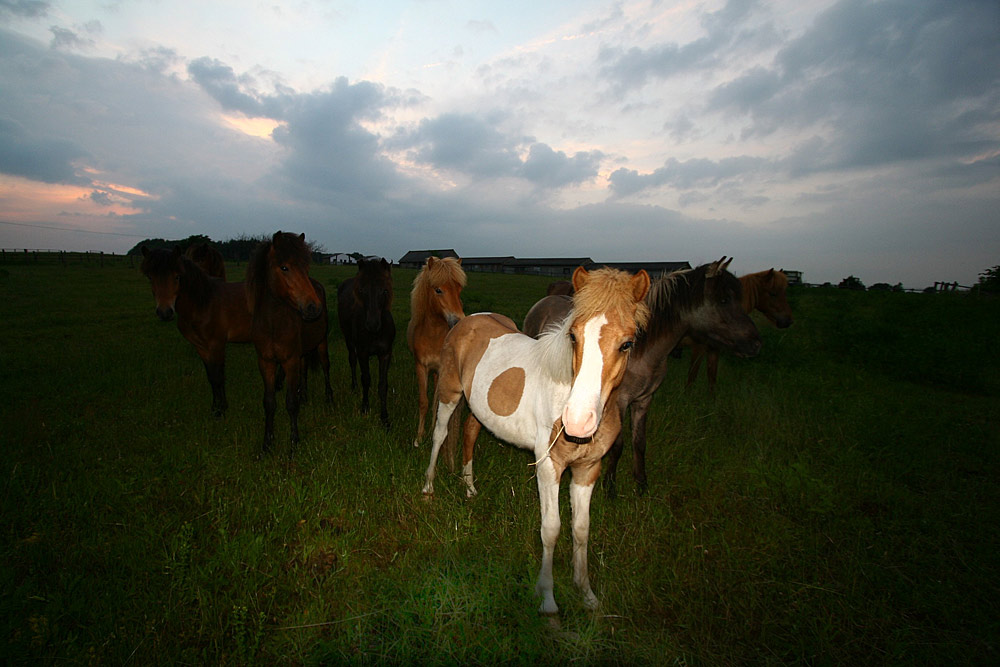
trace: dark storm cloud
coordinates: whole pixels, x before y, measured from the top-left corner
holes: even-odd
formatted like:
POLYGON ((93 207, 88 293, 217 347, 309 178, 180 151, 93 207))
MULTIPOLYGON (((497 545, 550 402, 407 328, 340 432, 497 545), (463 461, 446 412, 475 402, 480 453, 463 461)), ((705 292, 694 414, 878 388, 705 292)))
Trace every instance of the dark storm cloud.
POLYGON ((51 3, 38 0, 0 0, 0 20, 8 19, 10 17, 38 18, 46 16, 51 6, 51 3))
POLYGON ((705 14, 701 21, 707 35, 686 44, 666 43, 649 48, 605 46, 598 53, 598 62, 602 76, 609 82, 616 94, 640 88, 652 80, 664 79, 692 71, 699 71, 719 66, 736 52, 749 47, 759 48, 775 41, 778 37, 770 23, 750 26, 747 21, 758 4, 758 0, 731 0, 719 11, 705 14))
POLYGON ((73 161, 86 156, 86 151, 69 140, 38 137, 26 130, 21 123, 13 119, 0 117, 0 173, 18 176, 47 183, 76 184, 89 182, 77 176, 73 161))
POLYGON ((755 68, 715 90, 708 101, 708 110, 748 116, 752 123, 745 136, 766 136, 782 128, 825 129, 830 134, 818 154, 823 159, 810 165, 799 159, 804 171, 872 166, 916 159, 970 156, 997 146, 992 126, 1000 117, 1000 71, 994 65, 1000 61, 1000 4, 988 2, 952 2, 889 0, 875 3, 859 0, 845 0, 820 15, 808 31, 779 50, 772 68, 755 68))
POLYGON ((604 155, 599 151, 578 152, 570 156, 543 143, 534 142, 530 137, 508 135, 498 129, 504 119, 503 114, 494 114, 483 117, 470 114, 452 113, 421 121, 417 129, 409 132, 402 132, 387 141, 389 148, 410 149, 410 158, 437 168, 459 171, 478 179, 501 178, 521 178, 540 188, 557 188, 590 180, 596 176, 600 162, 604 155), (529 153, 523 161, 520 155, 525 147, 529 153))

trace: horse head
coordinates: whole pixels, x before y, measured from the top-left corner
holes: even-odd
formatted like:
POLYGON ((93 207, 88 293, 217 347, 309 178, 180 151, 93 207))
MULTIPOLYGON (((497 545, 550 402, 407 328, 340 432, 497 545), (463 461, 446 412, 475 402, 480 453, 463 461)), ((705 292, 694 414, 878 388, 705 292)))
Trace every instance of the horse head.
POLYGON ((439 313, 447 322, 451 327, 465 316, 461 299, 461 293, 466 281, 460 258, 448 258, 440 259, 432 256, 427 258, 425 266, 430 289, 429 301, 433 309, 439 313))
POLYGON ((353 285, 355 303, 361 306, 364 313, 365 330, 371 333, 377 333, 381 328, 383 312, 390 310, 392 299, 391 265, 383 258, 377 259, 359 259, 359 271, 353 285))
POLYGON ((589 273, 579 266, 573 274, 573 309, 568 334, 572 348, 573 381, 569 398, 561 416, 567 439, 579 443, 587 442, 597 430, 610 396, 623 380, 629 356, 638 330, 644 326, 650 314, 644 300, 650 286, 650 278, 644 270, 634 275, 619 270, 604 268, 589 273))
POLYGON ((787 301, 786 295, 788 283, 788 279, 784 273, 771 268, 770 270, 754 275, 758 276, 755 308, 763 314, 778 328, 786 328, 792 325, 793 319, 791 309, 787 301))
POLYGON ((322 315, 323 304, 315 289, 309 276, 310 249, 305 242, 305 233, 298 235, 279 231, 274 234, 267 250, 267 285, 271 292, 297 310, 304 321, 315 321, 322 315))
POLYGON ((150 250, 145 245, 140 248, 143 258, 140 268, 142 272, 150 281, 156 305, 156 314, 162 321, 171 321, 174 316, 177 296, 180 290, 181 277, 184 272, 181 247, 175 246, 172 251, 160 248, 150 250))
POLYGON ((753 322, 744 311, 742 303, 742 286, 740 280, 728 271, 728 266, 732 259, 724 257, 719 260, 698 268, 694 272, 703 271, 704 281, 699 305, 693 310, 690 320, 691 326, 690 334, 696 339, 709 341, 719 347, 731 348, 739 356, 752 357, 759 352, 761 345, 759 334, 753 322))

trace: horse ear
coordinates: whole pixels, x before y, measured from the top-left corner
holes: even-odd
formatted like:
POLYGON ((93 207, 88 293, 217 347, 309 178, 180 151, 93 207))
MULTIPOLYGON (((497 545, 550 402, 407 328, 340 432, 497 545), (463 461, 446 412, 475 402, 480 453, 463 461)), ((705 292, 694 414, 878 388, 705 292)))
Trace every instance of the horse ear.
POLYGON ((575 291, 579 292, 589 279, 589 274, 583 266, 578 266, 574 272, 572 278, 572 283, 575 291))
POLYGON ((387 270, 391 270, 391 265, 385 258, 381 258, 381 263, 387 270))
POLYGON ((728 257, 730 258, 723 264, 722 265, 720 269, 720 273, 723 271, 727 270, 729 266, 733 259, 732 257, 728 257))
POLYGON ((462 259, 463 258, 459 257, 457 258, 456 259, 458 264, 461 265, 462 263, 462 259))
POLYGON ((299 240, 303 242, 305 241, 305 234, 303 233, 302 232, 299 236, 299 240))
POLYGON ((437 258, 433 256, 429 256, 426 260, 425 264, 428 269, 429 269, 436 263, 437 259, 437 258))
POLYGON ((651 284, 651 280, 647 272, 643 269, 633 276, 630 281, 634 297, 636 302, 640 302, 644 300, 649 290, 651 284))
POLYGON ((272 244, 277 243, 282 233, 281 230, 277 230, 279 231, 276 231, 271 240, 272 244))
POLYGON ((765 276, 769 279, 772 278, 775 272, 774 268, 773 267, 767 272, 767 276, 765 276))

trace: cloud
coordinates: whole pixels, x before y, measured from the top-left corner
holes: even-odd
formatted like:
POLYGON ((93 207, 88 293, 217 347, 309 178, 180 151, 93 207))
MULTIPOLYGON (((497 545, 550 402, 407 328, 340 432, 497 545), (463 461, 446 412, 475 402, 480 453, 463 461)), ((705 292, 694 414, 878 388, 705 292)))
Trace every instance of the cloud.
POLYGON ((9 17, 40 18, 47 15, 51 6, 51 3, 39 0, 0 0, 0 19, 6 19, 9 17))
POLYGON ((673 158, 668 159, 664 165, 648 174, 641 174, 633 169, 621 168, 613 172, 609 177, 612 191, 616 197, 624 197, 645 190, 667 186, 679 189, 708 188, 715 187, 727 181, 749 178, 761 171, 774 169, 774 163, 768 159, 745 156, 716 160, 697 158, 681 162, 673 158))
POLYGON ((81 184, 89 181, 79 177, 74 162, 87 155, 86 151, 71 141, 63 139, 42 138, 34 135, 28 131, 16 120, 0 117, 0 173, 17 176, 52 184, 81 184))
POLYGON ((536 143, 530 147, 528 157, 521 166, 519 174, 536 185, 549 188, 556 188, 588 181, 596 177, 603 154, 599 151, 576 152, 571 158, 563 152, 554 150, 546 144, 536 143))

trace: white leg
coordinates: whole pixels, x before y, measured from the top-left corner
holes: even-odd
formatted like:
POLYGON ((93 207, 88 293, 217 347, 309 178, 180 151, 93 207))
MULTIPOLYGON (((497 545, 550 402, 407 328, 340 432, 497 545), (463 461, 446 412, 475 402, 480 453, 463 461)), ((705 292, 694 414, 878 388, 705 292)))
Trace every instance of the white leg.
POLYGON ((593 489, 593 485, 579 485, 573 480, 570 485, 570 492, 572 515, 574 582, 582 594, 585 606, 590 609, 595 609, 598 605, 598 601, 590 586, 588 568, 588 545, 590 520, 589 513, 589 507, 593 489))
POLYGON ((438 403, 437 408, 437 421, 434 428, 432 438, 433 445, 432 447, 429 465, 426 472, 425 480, 425 484, 423 488, 423 493, 427 495, 433 495, 433 482, 435 475, 436 462, 442 445, 447 435, 448 423, 451 415, 458 405, 458 400, 453 403, 438 403))
POLYGON ((474 486, 472 460, 469 460, 463 467, 462 476, 467 488, 466 491, 467 498, 471 498, 477 495, 477 491, 474 486))
POLYGON ((560 529, 560 520, 558 504, 559 481, 556 477, 554 466, 549 459, 537 464, 536 473, 540 500, 541 520, 542 562, 536 585, 536 592, 542 599, 539 611, 544 614, 558 614, 558 607, 554 599, 552 570, 554 550, 560 529))

